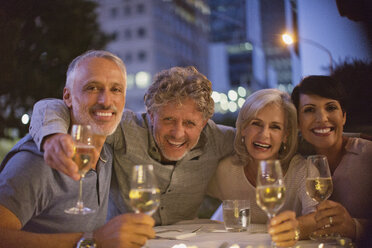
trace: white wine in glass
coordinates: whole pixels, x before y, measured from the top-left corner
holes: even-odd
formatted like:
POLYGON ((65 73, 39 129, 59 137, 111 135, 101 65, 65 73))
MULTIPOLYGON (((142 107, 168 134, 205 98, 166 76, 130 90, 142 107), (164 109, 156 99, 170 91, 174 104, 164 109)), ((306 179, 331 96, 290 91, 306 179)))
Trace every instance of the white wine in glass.
POLYGON ((256 187, 256 199, 258 206, 267 213, 269 221, 278 211, 284 204, 285 200, 285 188, 280 162, 279 160, 264 160, 259 163, 258 173, 256 187))
MULTIPOLYGON (((328 199, 331 195, 333 191, 333 185, 330 171, 327 159, 327 157, 323 155, 312 155, 307 157, 307 168, 306 187, 306 191, 309 196, 315 201, 319 203, 323 201, 328 199)), ((318 240, 327 239, 327 237, 318 237, 312 234, 311 233, 310 238, 314 240, 318 240)))
POLYGON ((95 210, 85 207, 82 198, 82 185, 85 175, 89 170, 92 166, 92 162, 94 154, 93 134, 90 125, 73 125, 71 131, 71 135, 74 142, 74 153, 73 160, 78 166, 81 177, 79 181, 79 192, 77 201, 76 206, 65 210, 65 213, 72 214, 85 214, 94 213, 95 210))
POLYGON ((154 174, 152 165, 137 165, 133 167, 131 182, 131 189, 129 195, 130 200, 130 204, 136 213, 144 213, 151 216, 155 212, 159 206, 160 202, 160 191, 157 185, 156 179, 154 174))

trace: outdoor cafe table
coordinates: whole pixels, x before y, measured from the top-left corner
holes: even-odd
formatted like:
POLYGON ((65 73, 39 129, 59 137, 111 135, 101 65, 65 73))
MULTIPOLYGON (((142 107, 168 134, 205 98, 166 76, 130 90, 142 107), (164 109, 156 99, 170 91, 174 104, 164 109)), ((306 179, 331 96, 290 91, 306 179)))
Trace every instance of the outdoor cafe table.
MULTIPOLYGON (((209 220, 200 220, 187 221, 183 221, 174 225, 164 226, 160 226, 154 227, 158 237, 159 236, 163 238, 149 240, 144 247, 149 248, 249 248, 258 248, 271 247, 271 238, 266 229, 266 225, 258 224, 251 224, 249 227, 247 232, 226 232, 223 223, 209 220)), ((317 247, 321 248, 340 247, 344 247, 335 243, 337 242, 323 244, 310 240, 298 241, 295 248, 305 247, 317 247)))

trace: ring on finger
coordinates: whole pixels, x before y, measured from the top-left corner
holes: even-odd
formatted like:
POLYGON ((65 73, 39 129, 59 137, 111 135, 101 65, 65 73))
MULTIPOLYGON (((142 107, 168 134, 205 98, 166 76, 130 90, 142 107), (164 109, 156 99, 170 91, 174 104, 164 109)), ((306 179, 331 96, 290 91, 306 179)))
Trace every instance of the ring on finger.
POLYGON ((296 228, 294 232, 295 234, 294 240, 298 241, 300 237, 300 232, 298 228, 296 228))
POLYGON ((334 224, 333 223, 333 217, 331 216, 330 215, 329 220, 330 225, 334 224))

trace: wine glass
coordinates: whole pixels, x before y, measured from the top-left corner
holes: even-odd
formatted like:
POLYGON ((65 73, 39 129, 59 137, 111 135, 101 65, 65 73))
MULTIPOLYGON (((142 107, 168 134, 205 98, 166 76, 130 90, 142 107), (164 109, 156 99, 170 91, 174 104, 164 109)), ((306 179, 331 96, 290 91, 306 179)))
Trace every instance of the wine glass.
POLYGON ((85 214, 93 213, 96 211, 84 206, 82 198, 82 183, 86 173, 92 166, 92 162, 94 155, 93 134, 91 126, 87 125, 80 125, 76 124, 72 126, 71 133, 72 138, 74 142, 74 152, 73 161, 78 165, 79 171, 78 171, 81 177, 79 181, 79 192, 77 201, 76 206, 65 210, 65 213, 72 214, 80 214, 84 215, 85 214))
POLYGON ((130 204, 135 211, 135 213, 144 213, 151 216, 155 212, 159 206, 160 202, 160 191, 157 185, 156 179, 154 175, 153 169, 153 165, 135 165, 133 168, 131 182, 131 189, 129 195, 130 200, 130 204))
MULTIPOLYGON (((319 203, 323 201, 328 199, 332 193, 333 189, 333 185, 330 171, 327 159, 327 157, 323 155, 312 155, 307 157, 307 168, 306 187, 306 191, 309 196, 315 201, 319 203)), ((311 234, 310 238, 314 240, 319 240, 327 237, 321 237, 311 234)))
POLYGON ((261 160, 258 169, 258 173, 256 185, 256 199, 258 206, 267 213, 269 223, 271 218, 273 218, 279 209, 284 205, 285 197, 285 187, 280 162, 279 160, 261 160))

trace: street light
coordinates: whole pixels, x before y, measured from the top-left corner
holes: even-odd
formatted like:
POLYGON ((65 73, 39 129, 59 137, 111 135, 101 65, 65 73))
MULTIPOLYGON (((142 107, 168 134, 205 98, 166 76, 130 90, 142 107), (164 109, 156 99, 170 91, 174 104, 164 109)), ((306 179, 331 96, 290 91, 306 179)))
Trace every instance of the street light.
MULTIPOLYGON (((330 74, 334 73, 333 72, 333 58, 331 52, 325 47, 319 43, 309 39, 299 37, 299 41, 305 42, 317 47, 322 50, 326 52, 328 54, 330 62, 329 61, 330 74)), ((294 40, 293 36, 287 33, 283 33, 285 34, 282 34, 282 38, 283 42, 287 45, 290 45, 294 43, 295 42, 299 42, 294 40)))

